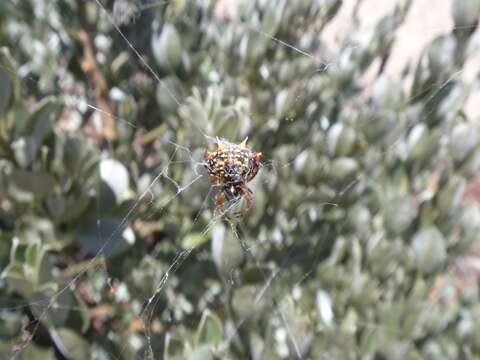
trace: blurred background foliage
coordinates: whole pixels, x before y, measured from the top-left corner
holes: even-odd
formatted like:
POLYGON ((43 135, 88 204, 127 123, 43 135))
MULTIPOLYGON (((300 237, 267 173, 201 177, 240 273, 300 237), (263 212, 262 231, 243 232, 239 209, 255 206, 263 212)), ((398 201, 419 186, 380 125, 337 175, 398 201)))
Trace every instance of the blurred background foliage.
POLYGON ((171 359, 472 359, 480 357, 480 311, 478 279, 459 263, 479 239, 480 209, 475 200, 466 207, 463 200, 468 181, 480 171, 479 120, 468 118, 463 105, 478 86, 478 77, 470 84, 458 76, 476 48, 471 39, 477 28, 480 11, 479 0, 454 0, 452 8, 453 27, 427 45, 415 63, 407 64, 400 80, 384 72, 398 30, 409 11, 412 1, 399 1, 393 12, 382 18, 368 34, 357 35, 352 18, 350 35, 337 50, 329 48, 322 32, 343 5, 341 0, 251 1, 170 0, 161 2, 116 0, 7 0, 0 3, 0 357, 8 359, 131 359, 139 357, 171 359), (264 153, 264 164, 252 187, 256 203, 246 218, 233 222, 213 216, 212 187, 201 165, 205 150, 214 148, 216 135, 237 142, 249 135, 251 147, 264 153), (367 88, 360 79, 377 64, 372 86, 367 88))

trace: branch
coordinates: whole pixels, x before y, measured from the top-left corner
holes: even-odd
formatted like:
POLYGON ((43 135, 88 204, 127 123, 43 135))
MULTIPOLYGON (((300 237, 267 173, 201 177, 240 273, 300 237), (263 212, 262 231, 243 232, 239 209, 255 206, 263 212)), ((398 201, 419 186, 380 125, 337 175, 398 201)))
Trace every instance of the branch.
POLYGON ((102 110, 101 114, 102 124, 100 128, 91 121, 87 126, 87 132, 97 137, 103 138, 107 140, 112 140, 117 137, 114 119, 114 110, 109 98, 109 90, 107 81, 104 76, 96 58, 96 50, 90 35, 90 27, 86 19, 85 6, 85 1, 81 0, 77 0, 78 10, 81 28, 76 35, 77 40, 82 44, 83 51, 83 55, 80 61, 80 66, 93 88, 93 95, 95 106, 102 110))

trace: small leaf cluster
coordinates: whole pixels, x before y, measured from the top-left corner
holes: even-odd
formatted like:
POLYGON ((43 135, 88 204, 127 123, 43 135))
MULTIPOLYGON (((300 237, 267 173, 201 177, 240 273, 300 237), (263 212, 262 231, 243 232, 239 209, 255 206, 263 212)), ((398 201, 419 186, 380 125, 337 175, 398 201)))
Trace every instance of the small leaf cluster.
POLYGON ((475 51, 472 34, 478 29, 480 0, 452 0, 452 28, 430 42, 398 78, 387 72, 396 38, 414 0, 401 1, 364 34, 354 16, 344 42, 333 47, 324 34, 344 4, 340 0, 258 1, 173 1, 160 5, 146 1, 75 1, 31 0, 0 5, 0 39, 5 41, 0 54, 0 321, 0 355, 50 359, 59 353, 71 359, 148 357, 170 359, 380 359, 472 359, 480 357, 479 283, 458 270, 462 257, 479 241, 480 207, 463 203, 468 183, 480 170, 480 136, 478 124, 466 114, 466 101, 478 88, 478 78, 466 82, 462 76, 475 51), (264 155, 263 167, 251 185, 256 203, 242 220, 224 219, 213 211, 214 188, 202 168, 205 151, 214 148, 216 136, 237 143, 249 136, 249 146, 264 155), (114 134, 106 138, 97 128, 113 120, 114 134), (95 56, 89 59, 83 34, 87 34, 95 56), (113 113, 94 109, 107 104, 113 113), (107 92, 96 86, 105 83, 107 92))

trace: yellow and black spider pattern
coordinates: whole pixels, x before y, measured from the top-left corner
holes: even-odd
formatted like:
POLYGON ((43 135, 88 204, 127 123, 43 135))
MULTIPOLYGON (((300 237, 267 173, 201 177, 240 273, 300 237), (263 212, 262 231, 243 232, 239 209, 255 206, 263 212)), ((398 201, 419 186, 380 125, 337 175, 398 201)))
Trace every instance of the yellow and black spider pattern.
POLYGON ((260 166, 261 154, 256 152, 247 146, 247 138, 239 144, 235 144, 224 142, 217 138, 217 149, 212 152, 207 152, 205 159, 205 166, 213 182, 220 187, 220 191, 215 195, 216 209, 221 211, 221 208, 226 199, 238 201, 244 198, 245 204, 240 211, 234 215, 238 216, 244 216, 249 210, 253 204, 253 200, 252 191, 245 185, 257 175, 260 166))

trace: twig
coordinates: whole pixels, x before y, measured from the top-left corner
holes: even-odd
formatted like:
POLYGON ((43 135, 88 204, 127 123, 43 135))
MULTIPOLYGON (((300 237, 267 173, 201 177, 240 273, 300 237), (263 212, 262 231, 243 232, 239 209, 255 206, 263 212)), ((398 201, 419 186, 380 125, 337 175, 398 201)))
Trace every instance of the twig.
POLYGON ((117 137, 114 118, 108 114, 114 114, 113 107, 109 99, 109 91, 108 84, 96 58, 96 50, 90 35, 90 25, 87 20, 85 8, 85 1, 81 0, 77 0, 77 5, 81 28, 76 35, 77 40, 82 44, 83 50, 83 56, 80 61, 80 66, 91 84, 93 88, 93 94, 95 105, 101 110, 102 128, 98 129, 93 123, 88 124, 86 130, 93 135, 108 140, 112 140, 117 137))

